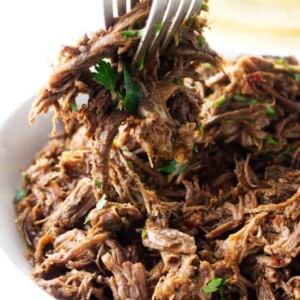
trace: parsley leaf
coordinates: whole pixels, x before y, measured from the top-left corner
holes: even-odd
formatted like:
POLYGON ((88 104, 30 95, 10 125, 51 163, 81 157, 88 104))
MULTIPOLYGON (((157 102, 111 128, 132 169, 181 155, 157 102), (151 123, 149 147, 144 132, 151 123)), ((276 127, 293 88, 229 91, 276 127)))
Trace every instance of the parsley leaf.
POLYGON ((138 105, 140 100, 143 96, 143 92, 142 90, 137 83, 132 80, 129 74, 127 67, 124 67, 124 82, 126 93, 126 95, 124 101, 124 105, 125 109, 133 114, 136 114, 138 110, 138 105))
POLYGON ((145 54, 138 62, 137 70, 138 69, 140 71, 144 69, 145 61, 145 54))
POLYGON ((25 184, 28 184, 29 183, 29 179, 26 173, 27 172, 22 172, 22 179, 25 184))
POLYGON ((234 100, 239 101, 237 102, 242 102, 246 100, 246 97, 242 95, 238 94, 234 95, 234 100))
POLYGON ((224 280, 223 278, 219 278, 217 277, 212 280, 204 287, 203 288, 204 293, 212 293, 218 291, 224 280))
POLYGON ((206 44, 205 40, 201 37, 199 37, 198 40, 198 42, 200 46, 204 46, 206 44))
POLYGON ((225 124, 230 125, 234 124, 235 122, 235 121, 231 119, 227 119, 226 121, 225 119, 225 124))
POLYGON ((102 185, 99 180, 96 179, 94 182, 94 184, 97 188, 102 189, 102 185))
POLYGON ((128 167, 132 169, 133 167, 133 163, 130 161, 126 161, 128 166, 128 167))
POLYGON ((259 102, 257 101, 259 100, 254 99, 250 99, 247 103, 250 107, 251 106, 259 102))
POLYGON ((202 4, 201 9, 207 12, 209 11, 209 6, 206 4, 202 4))
POLYGON ((77 112, 78 110, 77 104, 75 102, 71 102, 70 105, 71 111, 73 112, 77 112))
POLYGON ((90 213, 85 217, 84 226, 86 224, 91 220, 90 213))
POLYGON ((194 144, 193 146, 193 150, 195 153, 199 153, 199 149, 197 144, 194 144))
POLYGON ((103 85, 111 91, 111 93, 115 93, 116 85, 118 78, 118 73, 116 69, 113 69, 110 63, 103 60, 101 60, 95 67, 95 68, 97 72, 93 73, 93 77, 95 81, 103 85))
POLYGON ((269 116, 275 116, 276 114, 276 112, 273 107, 272 107, 268 105, 267 107, 266 105, 266 115, 269 116))
POLYGON ((277 145, 278 143, 279 142, 275 139, 271 137, 268 137, 265 141, 266 146, 273 145, 277 145))
POLYGON ((107 202, 106 198, 106 194, 103 194, 103 195, 99 201, 97 202, 96 206, 97 210, 99 210, 103 209, 107 202))
POLYGON ((203 136, 204 134, 204 130, 202 125, 200 123, 199 125, 198 123, 197 128, 200 134, 200 136, 203 136))
POLYGON ((144 31, 141 30, 126 30, 128 31, 124 31, 120 32, 120 34, 126 37, 133 37, 137 36, 141 37, 142 36, 142 32, 144 31))
POLYGON ((27 193, 25 189, 26 188, 20 188, 16 193, 14 199, 15 202, 19 202, 21 200, 25 197, 26 197, 27 193))
POLYGON ((142 230, 141 235, 142 239, 148 238, 147 237, 148 234, 146 230, 142 230))
POLYGON ((215 105, 218 109, 226 100, 226 98, 223 94, 221 97, 216 100, 215 105))
POLYGON ((162 26, 162 20, 161 20, 156 24, 155 29, 155 31, 158 32, 161 30, 162 26))
POLYGON ((171 160, 170 162, 165 165, 158 168, 158 171, 162 173, 169 174, 175 173, 178 169, 179 165, 176 160, 171 160))

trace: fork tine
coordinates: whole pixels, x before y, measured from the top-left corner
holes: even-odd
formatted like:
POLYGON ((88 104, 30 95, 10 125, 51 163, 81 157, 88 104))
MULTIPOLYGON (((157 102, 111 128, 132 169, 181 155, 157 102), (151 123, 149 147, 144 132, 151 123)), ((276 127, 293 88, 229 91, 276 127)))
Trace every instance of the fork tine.
POLYGON ((178 30, 185 18, 191 5, 192 0, 183 0, 185 1, 181 1, 180 5, 173 20, 162 46, 162 50, 165 50, 168 45, 173 37, 174 33, 178 30))
POLYGON ((130 3, 129 4, 127 7, 127 12, 128 12, 140 1, 138 0, 126 0, 130 3))
POLYGON ((187 14, 186 19, 190 19, 188 18, 195 16, 193 15, 198 15, 200 13, 203 2, 203 0, 193 0, 193 2, 190 7, 189 12, 187 14))
POLYGON ((104 21, 105 29, 108 30, 111 25, 113 21, 113 1, 111 0, 101 0, 102 12, 103 16, 102 16, 104 21))
POLYGON ((161 32, 156 33, 156 35, 149 49, 149 54, 153 53, 157 48, 162 40, 165 36, 167 32, 170 27, 174 14, 175 15, 181 0, 169 0, 169 2, 165 13, 162 21, 163 23, 162 27, 160 31, 161 32))
POLYGON ((119 17, 126 13, 126 0, 117 0, 117 5, 118 15, 119 17))
POLYGON ((134 57, 134 62, 138 61, 144 56, 156 33, 156 26, 162 21, 163 15, 165 11, 168 4, 168 1, 157 0, 153 0, 152 6, 150 12, 146 25, 143 31, 142 37, 140 41, 139 45, 134 57))

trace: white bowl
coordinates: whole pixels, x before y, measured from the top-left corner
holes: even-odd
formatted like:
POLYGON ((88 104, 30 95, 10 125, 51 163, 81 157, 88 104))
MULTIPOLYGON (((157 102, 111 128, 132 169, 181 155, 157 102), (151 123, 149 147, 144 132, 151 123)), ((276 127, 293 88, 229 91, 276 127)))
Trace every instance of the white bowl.
MULTIPOLYGON (((26 282, 26 290, 22 292, 22 299, 54 299, 35 284, 30 278, 31 267, 25 256, 28 252, 25 242, 21 237, 16 227, 15 218, 16 217, 13 203, 13 199, 21 181, 21 175, 20 170, 25 169, 29 166, 37 151, 41 149, 47 140, 52 128, 51 115, 42 115, 38 117, 34 125, 30 126, 28 122, 28 115, 33 99, 32 97, 20 106, 10 115, 6 119, 0 129, 0 192, 1 197, 0 206, 0 246, 4 251, 8 257, 22 272, 21 278, 23 277, 26 282)), ((16 282, 16 289, 18 289, 18 282, 16 282)))

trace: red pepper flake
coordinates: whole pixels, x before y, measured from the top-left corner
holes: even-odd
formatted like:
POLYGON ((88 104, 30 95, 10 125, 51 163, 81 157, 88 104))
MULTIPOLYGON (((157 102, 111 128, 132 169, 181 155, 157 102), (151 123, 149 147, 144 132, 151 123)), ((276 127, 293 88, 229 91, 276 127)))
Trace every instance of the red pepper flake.
POLYGON ((280 265, 280 261, 278 257, 278 256, 273 254, 272 256, 272 260, 273 264, 278 265, 280 265))
POLYGON ((276 216, 273 221, 274 224, 276 225, 280 225, 282 222, 282 218, 280 216, 276 216))
POLYGON ((250 74, 247 79, 248 84, 252 87, 256 84, 256 83, 264 81, 263 80, 263 79, 259 73, 257 72, 250 74))

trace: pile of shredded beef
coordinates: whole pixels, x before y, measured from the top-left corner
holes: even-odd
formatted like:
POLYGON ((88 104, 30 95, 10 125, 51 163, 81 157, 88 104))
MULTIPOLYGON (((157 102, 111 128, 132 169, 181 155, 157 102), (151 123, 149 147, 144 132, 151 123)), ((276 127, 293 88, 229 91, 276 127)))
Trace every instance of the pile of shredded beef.
POLYGON ((47 145, 37 154, 33 163, 23 174, 22 194, 16 199, 17 223, 30 249, 29 260, 33 267, 33 277, 41 287, 58 299, 300 299, 300 158, 300 67, 295 58, 242 57, 233 62, 224 63, 207 44, 201 33, 206 22, 198 17, 187 20, 165 53, 157 51, 137 66, 131 62, 139 41, 139 35, 126 36, 123 32, 143 29, 149 13, 150 1, 143 1, 129 13, 120 18, 108 32, 102 30, 90 37, 85 36, 76 47, 63 47, 59 62, 45 88, 41 90, 31 112, 31 122, 38 114, 55 108, 55 120, 60 117, 66 125, 66 132, 59 132, 52 136, 47 145), (118 93, 113 93, 106 87, 95 80, 93 67, 103 60, 118 72, 118 93), (133 82, 141 91, 135 113, 125 108, 124 99, 125 90, 122 78, 127 69, 133 82), (88 100, 81 107, 78 102, 83 93, 88 100))

